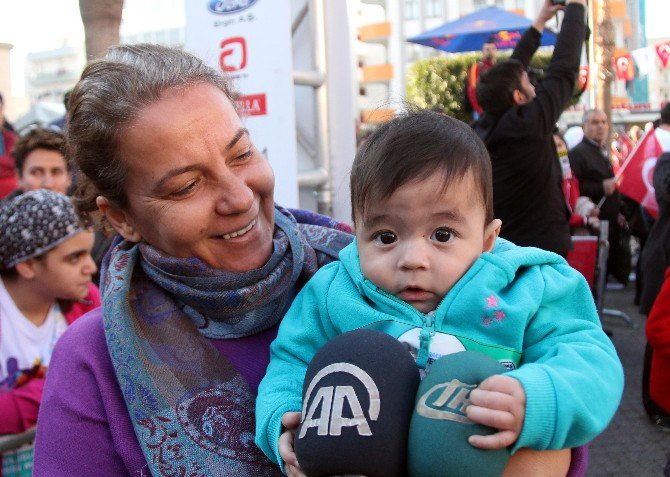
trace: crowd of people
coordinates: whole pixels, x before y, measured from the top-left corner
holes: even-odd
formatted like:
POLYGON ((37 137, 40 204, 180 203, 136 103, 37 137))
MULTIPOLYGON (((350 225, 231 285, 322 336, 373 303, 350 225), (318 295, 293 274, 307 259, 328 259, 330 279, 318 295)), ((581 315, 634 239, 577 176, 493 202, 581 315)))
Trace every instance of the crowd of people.
MULTIPOLYGON (((475 382, 460 420, 490 431, 470 435, 466 444, 479 452, 502 450, 510 457, 503 475, 584 475, 589 442, 603 431, 616 411, 623 389, 623 370, 614 347, 601 326, 589 283, 566 262, 574 233, 596 233, 603 219, 610 222, 610 242, 625 244, 632 215, 619 194, 607 147, 609 124, 602 110, 587 110, 583 120, 584 140, 570 150, 555 126, 571 97, 585 32, 585 0, 567 0, 565 7, 546 0, 531 28, 522 36, 509 61, 496 61, 494 45, 473 71, 467 93, 478 119, 472 126, 431 111, 406 111, 373 132, 358 150, 351 173, 352 226, 328 217, 274 203, 274 173, 241 121, 228 80, 188 52, 154 45, 113 46, 104 58, 90 63, 66 100, 67 118, 62 124, 17 132, 3 124, 0 153, 0 435, 19 433, 36 426, 33 476, 144 475, 305 475, 294 449, 297 439, 340 436, 325 421, 306 420, 305 374, 318 351, 335 337, 360 328, 382 331, 402 343, 423 379, 445 355, 473 350, 504 365, 506 371, 475 382), (541 84, 532 83, 527 69, 547 23, 560 10, 566 11, 553 56, 541 84)), ((663 339, 670 278, 648 277, 659 297, 649 316, 650 388, 658 425, 666 425, 669 391, 663 377, 668 366, 663 339)), ((661 210, 646 247, 647 251, 667 244, 667 157, 660 157, 655 178, 661 210)), ((607 270, 618 282, 627 283, 631 259, 614 245, 607 270)), ((339 432, 361 432, 363 415, 338 420, 339 432)))

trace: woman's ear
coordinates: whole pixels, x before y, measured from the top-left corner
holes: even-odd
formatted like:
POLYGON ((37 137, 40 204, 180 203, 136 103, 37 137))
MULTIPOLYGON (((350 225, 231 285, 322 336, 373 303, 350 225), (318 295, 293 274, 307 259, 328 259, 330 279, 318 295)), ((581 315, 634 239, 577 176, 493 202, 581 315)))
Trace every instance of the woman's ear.
POLYGON ((96 199, 96 203, 100 212, 108 221, 116 231, 118 233, 125 239, 131 242, 139 242, 143 239, 140 234, 130 222, 126 213, 114 205, 106 198, 102 196, 98 196, 96 199))
POLYGON ((513 93, 513 100, 515 105, 520 105, 525 104, 525 96, 523 92, 519 89, 515 89, 513 93))
POLYGON ((502 223, 500 219, 494 219, 485 227, 484 234, 483 248, 482 252, 489 252, 493 249, 496 240, 499 235, 501 228, 502 223))

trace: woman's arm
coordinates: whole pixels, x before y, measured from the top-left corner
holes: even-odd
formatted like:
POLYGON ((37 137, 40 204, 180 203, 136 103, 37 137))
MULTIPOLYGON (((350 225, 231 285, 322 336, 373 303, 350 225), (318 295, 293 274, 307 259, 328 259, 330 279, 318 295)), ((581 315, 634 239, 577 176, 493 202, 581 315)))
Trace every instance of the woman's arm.
POLYGON ((79 319, 65 332, 56 345, 48 373, 38 420, 35 445, 34 476, 41 477, 106 475, 113 476, 138 475, 145 463, 128 417, 107 350, 103 329, 101 311, 97 310, 79 319))

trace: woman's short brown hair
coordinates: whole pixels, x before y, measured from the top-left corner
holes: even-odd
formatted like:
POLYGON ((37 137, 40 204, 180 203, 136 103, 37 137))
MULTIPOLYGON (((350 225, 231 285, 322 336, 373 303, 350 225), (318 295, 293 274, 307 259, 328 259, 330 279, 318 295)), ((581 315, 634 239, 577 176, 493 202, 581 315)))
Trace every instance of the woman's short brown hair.
POLYGON ((482 141, 467 124, 448 116, 425 110, 404 112, 383 125, 369 136, 357 152, 352 168, 350 182, 353 220, 364 219, 366 206, 372 202, 388 198, 400 187, 412 181, 425 179, 437 172, 443 173, 443 187, 447 187, 454 180, 463 178, 471 171, 478 188, 488 224, 494 217, 493 208, 492 175, 490 157, 482 141))
POLYGON ((67 151, 82 173, 78 178, 78 186, 74 199, 75 207, 83 222, 88 225, 92 224, 91 215, 97 211, 96 197, 103 196, 120 209, 128 208, 128 200, 124 190, 127 169, 119 154, 120 144, 126 129, 145 108, 161 99, 167 91, 184 88, 199 83, 208 83, 220 89, 235 104, 234 99, 226 79, 218 72, 193 55, 179 49, 147 44, 121 45, 110 48, 104 58, 90 63, 84 70, 80 80, 72 91, 69 102, 67 133, 67 151))

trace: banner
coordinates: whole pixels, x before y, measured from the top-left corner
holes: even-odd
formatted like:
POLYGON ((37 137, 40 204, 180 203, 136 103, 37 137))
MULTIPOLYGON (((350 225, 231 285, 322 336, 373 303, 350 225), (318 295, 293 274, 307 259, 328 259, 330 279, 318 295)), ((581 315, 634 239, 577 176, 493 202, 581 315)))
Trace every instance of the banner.
POLYGON ((655 50, 663 68, 667 68, 666 67, 670 58, 670 42, 665 42, 655 45, 655 50))
POLYGON ((245 126, 249 130, 252 142, 268 159, 275 173, 275 201, 283 206, 298 207, 297 154, 292 55, 291 20, 291 5, 289 0, 185 0, 186 35, 185 48, 200 57, 210 66, 224 73, 232 82, 233 89, 240 93, 237 106, 245 126))
POLYGON ((653 54, 650 48, 644 47, 632 51, 631 54, 638 71, 638 75, 642 77, 648 75, 650 71, 654 61, 653 54))
POLYGON ((634 71, 634 67, 632 58, 630 54, 624 54, 615 57, 614 60, 616 75, 618 79, 628 81, 632 81, 635 76, 634 71))
POLYGON ((658 205, 655 199, 653 183, 653 173, 657 158, 663 151, 652 128, 638 143, 626 162, 622 166, 617 176, 619 192, 631 198, 639 203, 646 208, 653 217, 656 217, 658 213, 658 205))

